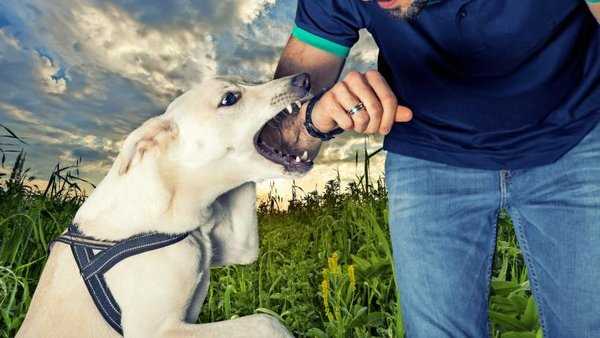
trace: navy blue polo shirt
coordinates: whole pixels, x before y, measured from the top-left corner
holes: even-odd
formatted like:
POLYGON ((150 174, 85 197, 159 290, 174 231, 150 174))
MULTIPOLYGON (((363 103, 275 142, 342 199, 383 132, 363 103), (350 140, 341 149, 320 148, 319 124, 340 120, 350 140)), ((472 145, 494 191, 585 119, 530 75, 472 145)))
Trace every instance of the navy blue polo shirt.
POLYGON ((399 19, 383 9, 374 1, 352 0, 299 0, 293 36, 304 42, 342 57, 346 56, 351 47, 358 39, 358 30, 365 27, 373 36, 380 49, 378 67, 393 89, 400 102, 413 110, 413 120, 408 123, 396 123, 384 142, 384 149, 396 153, 457 166, 485 169, 517 169, 552 163, 576 145, 600 121, 600 27, 583 0, 446 0, 427 6, 413 22, 399 19))

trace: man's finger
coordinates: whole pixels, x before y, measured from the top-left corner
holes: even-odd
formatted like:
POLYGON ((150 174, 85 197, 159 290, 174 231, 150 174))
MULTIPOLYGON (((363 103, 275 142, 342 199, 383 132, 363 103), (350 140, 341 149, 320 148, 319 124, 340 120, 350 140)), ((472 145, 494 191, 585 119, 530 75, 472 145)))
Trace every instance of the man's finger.
POLYGON ((333 119, 337 125, 341 128, 345 130, 352 130, 354 127, 354 123, 352 119, 348 114, 344 108, 336 100, 332 94, 331 99, 328 99, 325 104, 326 108, 331 119, 333 119))
POLYGON ((380 102, 383 109, 381 120, 378 130, 380 134, 385 135, 389 133, 395 120, 397 107, 398 107, 397 99, 395 95, 385 79, 378 71, 370 70, 364 75, 376 94, 380 102))
POLYGON ((351 93, 355 96, 365 105, 367 114, 364 112, 358 112, 352 116, 355 123, 355 130, 358 132, 374 133, 378 131, 383 109, 376 94, 369 84, 364 75, 355 72, 348 75, 344 81, 351 93), (368 123, 363 130, 362 126, 366 122, 368 123))
POLYGON ((359 133, 364 133, 367 129, 370 124, 370 117, 369 113, 365 110, 363 110, 352 115, 352 119, 354 123, 354 130, 359 133))
POLYGON ((350 91, 347 86, 344 82, 338 82, 331 90, 335 98, 340 105, 347 111, 351 110, 354 107, 360 104, 360 100, 354 95, 350 91))

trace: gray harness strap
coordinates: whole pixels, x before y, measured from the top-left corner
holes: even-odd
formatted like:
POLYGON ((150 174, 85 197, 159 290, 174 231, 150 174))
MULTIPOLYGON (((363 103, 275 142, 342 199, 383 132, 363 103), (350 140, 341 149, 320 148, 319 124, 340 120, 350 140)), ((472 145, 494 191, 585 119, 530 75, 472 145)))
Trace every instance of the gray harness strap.
POLYGON ((136 235, 120 241, 104 241, 85 236, 80 232, 76 225, 70 225, 66 233, 50 243, 50 247, 55 242, 60 242, 70 245, 81 275, 96 306, 107 323, 122 336, 123 332, 121 324, 121 312, 118 304, 107 286, 104 275, 112 267, 124 259, 135 255, 165 247, 185 239, 190 233, 174 235, 151 233, 136 235))

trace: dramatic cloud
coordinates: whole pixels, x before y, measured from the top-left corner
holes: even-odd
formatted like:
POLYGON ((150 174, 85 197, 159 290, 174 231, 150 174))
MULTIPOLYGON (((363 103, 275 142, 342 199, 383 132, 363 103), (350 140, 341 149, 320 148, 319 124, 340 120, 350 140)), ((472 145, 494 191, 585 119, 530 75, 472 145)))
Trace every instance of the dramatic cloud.
MULTIPOLYGON (((296 8, 296 0, 173 0, 169 1, 153 0, 8 0, 0 3, 0 121, 27 140, 28 161, 37 177, 46 177, 55 163, 83 159, 82 175, 97 183, 108 169, 117 153, 123 137, 148 117, 161 113, 172 98, 209 75, 238 75, 253 81, 267 80, 272 77, 282 48, 289 36, 296 8)), ((319 160, 320 164, 310 176, 296 183, 310 188, 333 176, 339 167, 343 177, 350 179, 355 175, 354 160, 357 151, 362 153, 365 138, 354 135, 346 135, 325 146, 319 160)), ((347 63, 347 68, 363 70, 375 67, 377 50, 370 35, 361 32, 361 39, 354 49, 347 63)), ((371 138, 369 148, 374 151, 380 144, 380 138, 371 138)), ((289 183, 279 182, 284 192, 289 183)), ((373 160, 380 169, 382 159, 373 160)))

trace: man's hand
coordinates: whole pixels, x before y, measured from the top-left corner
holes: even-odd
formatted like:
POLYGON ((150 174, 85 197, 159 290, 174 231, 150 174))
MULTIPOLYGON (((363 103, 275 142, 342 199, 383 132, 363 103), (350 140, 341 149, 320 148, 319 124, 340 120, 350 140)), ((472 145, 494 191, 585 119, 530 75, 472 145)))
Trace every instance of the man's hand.
POLYGON ((315 127, 322 132, 328 132, 339 126, 345 130, 353 130, 359 133, 373 134, 378 132, 383 135, 389 134, 394 122, 409 122, 412 118, 412 111, 407 107, 399 106, 395 95, 381 74, 373 69, 363 74, 358 72, 351 72, 341 81, 335 84, 329 91, 325 93, 315 105, 312 112, 312 120, 315 127), (347 112, 362 102, 366 109, 351 115, 347 112))

